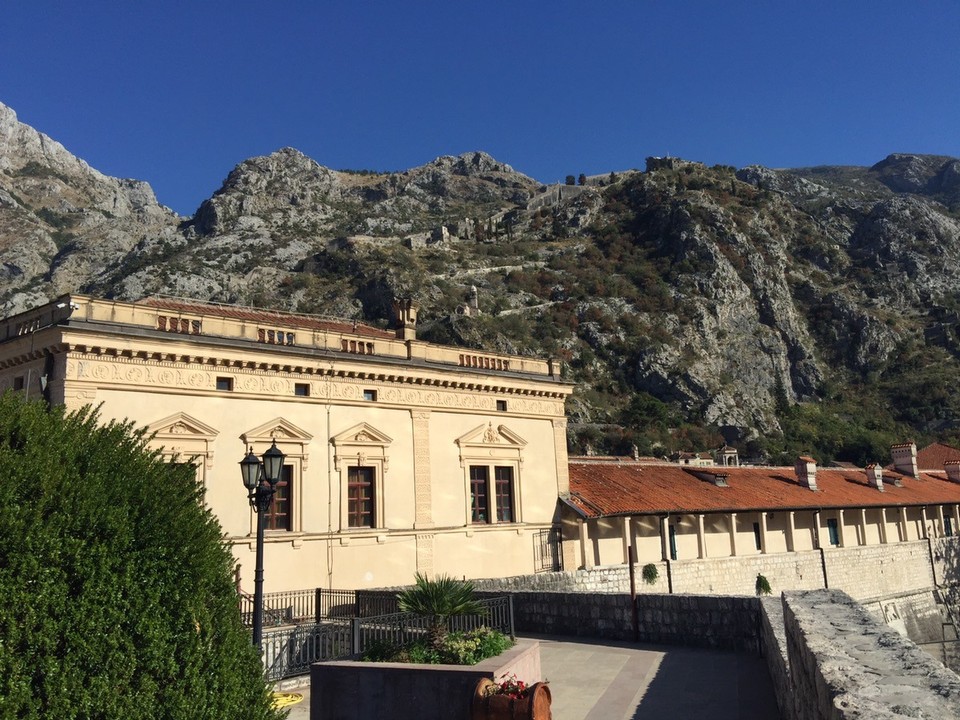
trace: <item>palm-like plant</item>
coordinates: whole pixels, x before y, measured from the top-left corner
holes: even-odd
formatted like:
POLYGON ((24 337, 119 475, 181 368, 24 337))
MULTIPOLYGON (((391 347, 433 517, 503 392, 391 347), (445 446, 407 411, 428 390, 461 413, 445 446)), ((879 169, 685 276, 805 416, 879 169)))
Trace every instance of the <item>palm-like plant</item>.
POLYGON ((429 642, 432 648, 441 651, 447 634, 447 620, 454 616, 483 613, 483 607, 475 597, 472 583, 441 575, 432 580, 416 572, 414 586, 398 594, 399 609, 403 612, 409 612, 431 618, 428 633, 429 642))

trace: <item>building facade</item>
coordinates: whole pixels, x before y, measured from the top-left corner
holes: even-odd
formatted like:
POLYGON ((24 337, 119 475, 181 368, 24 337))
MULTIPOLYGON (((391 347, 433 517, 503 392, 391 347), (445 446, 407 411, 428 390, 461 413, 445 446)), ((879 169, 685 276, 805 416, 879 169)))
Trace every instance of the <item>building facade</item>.
POLYGON ((180 300, 151 299, 129 304, 72 294, 0 323, 0 386, 74 410, 93 404, 103 420, 129 420, 151 432, 150 444, 172 461, 194 463, 207 503, 220 522, 239 564, 241 588, 252 590, 256 521, 240 480, 239 462, 250 449, 260 456, 274 441, 286 457, 281 483, 266 522, 265 589, 272 591, 310 587, 369 588, 410 583, 414 572, 483 578, 535 572, 557 549, 548 542, 558 518, 557 497, 568 493, 565 399, 572 390, 551 361, 468 351, 417 341, 415 304, 398 303, 398 330, 390 331, 350 322, 180 300))

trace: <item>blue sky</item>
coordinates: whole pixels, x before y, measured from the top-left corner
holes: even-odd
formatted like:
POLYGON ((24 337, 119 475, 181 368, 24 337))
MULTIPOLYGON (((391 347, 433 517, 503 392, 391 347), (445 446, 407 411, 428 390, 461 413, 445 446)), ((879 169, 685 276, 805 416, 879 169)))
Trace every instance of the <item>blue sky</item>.
POLYGON ((102 172, 149 181, 161 202, 187 215, 217 189, 234 164, 290 145, 331 168, 398 170, 424 164, 439 155, 481 150, 546 183, 580 172, 591 174, 642 166, 645 156, 668 154, 715 164, 791 167, 824 164, 870 165, 894 151, 960 156, 960 3, 863 1, 709 2, 463 0, 435 2, 323 1, 60 2, 7 2, 0 17, 0 101, 102 172))

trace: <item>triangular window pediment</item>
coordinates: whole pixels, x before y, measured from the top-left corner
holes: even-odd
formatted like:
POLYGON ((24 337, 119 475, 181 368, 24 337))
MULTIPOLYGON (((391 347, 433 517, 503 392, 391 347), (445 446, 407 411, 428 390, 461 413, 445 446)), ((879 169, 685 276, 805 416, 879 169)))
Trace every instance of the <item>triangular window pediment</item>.
POLYGON ((148 425, 148 432, 160 438, 193 438, 211 440, 218 435, 218 431, 210 426, 183 412, 179 412, 148 425))
POLYGON ((460 437, 455 441, 461 448, 481 446, 504 447, 519 449, 523 448, 528 442, 504 425, 494 426, 491 421, 486 424, 481 425, 460 437))
POLYGON ((364 422, 350 428, 334 436, 331 440, 332 444, 337 447, 352 445, 384 446, 392 443, 392 438, 383 433, 369 424, 364 422))
POLYGON ((257 441, 266 442, 275 440, 279 443, 290 442, 303 444, 312 440, 312 435, 283 418, 276 418, 242 434, 241 438, 246 445, 257 441))

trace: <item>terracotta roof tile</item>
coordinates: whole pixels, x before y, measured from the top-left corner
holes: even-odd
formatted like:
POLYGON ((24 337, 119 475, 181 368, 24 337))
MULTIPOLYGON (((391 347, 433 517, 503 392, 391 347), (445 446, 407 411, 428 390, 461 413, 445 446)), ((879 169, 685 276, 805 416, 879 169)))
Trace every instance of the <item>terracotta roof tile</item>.
POLYGON ((570 503, 588 517, 634 514, 722 512, 819 508, 843 508, 960 503, 960 485, 947 480, 944 473, 923 473, 916 479, 889 470, 884 472, 884 492, 870 487, 864 469, 820 469, 817 473, 817 491, 812 491, 799 483, 792 467, 747 467, 693 468, 671 464, 651 465, 640 463, 588 463, 570 462, 570 503), (717 486, 710 477, 724 474, 726 487, 717 486))
POLYGON ((918 468, 923 469, 942 469, 944 465, 947 461, 960 460, 960 450, 940 443, 934 443, 925 447, 917 452, 917 460, 918 468))

